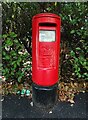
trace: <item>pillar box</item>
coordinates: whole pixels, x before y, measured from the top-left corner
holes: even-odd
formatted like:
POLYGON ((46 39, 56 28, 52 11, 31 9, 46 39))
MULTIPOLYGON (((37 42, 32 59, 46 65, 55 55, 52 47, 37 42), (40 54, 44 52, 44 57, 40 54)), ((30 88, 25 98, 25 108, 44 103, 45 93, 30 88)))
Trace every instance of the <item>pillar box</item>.
POLYGON ((57 83, 59 78, 58 76, 58 72, 60 52, 60 26, 61 20, 60 22, 60 17, 55 14, 49 13, 42 13, 34 16, 32 20, 32 82, 33 80, 32 89, 33 94, 32 97, 33 101, 36 106, 41 107, 52 107, 55 103, 57 100, 57 83))

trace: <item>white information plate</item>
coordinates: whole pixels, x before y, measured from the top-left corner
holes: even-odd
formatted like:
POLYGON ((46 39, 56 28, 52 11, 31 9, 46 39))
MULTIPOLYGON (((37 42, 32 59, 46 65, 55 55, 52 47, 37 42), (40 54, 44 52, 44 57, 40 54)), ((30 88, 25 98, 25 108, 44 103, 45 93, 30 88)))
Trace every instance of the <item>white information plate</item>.
POLYGON ((55 40, 55 30, 40 30, 39 33, 39 41, 42 42, 54 42, 55 40))

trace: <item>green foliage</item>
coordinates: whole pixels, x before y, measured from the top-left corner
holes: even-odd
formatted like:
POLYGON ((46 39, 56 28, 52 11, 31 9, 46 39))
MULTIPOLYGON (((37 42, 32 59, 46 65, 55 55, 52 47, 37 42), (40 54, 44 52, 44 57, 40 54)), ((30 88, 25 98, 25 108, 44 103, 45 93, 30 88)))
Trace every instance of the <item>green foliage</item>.
MULTIPOLYGON (((61 57, 62 61, 61 66, 63 70, 61 71, 65 72, 63 71, 68 71, 68 66, 69 68, 68 63, 73 67, 69 69, 69 71, 73 72, 72 71, 72 68, 75 74, 76 78, 84 80, 87 80, 88 78, 87 69, 88 71, 87 55, 86 55, 88 51, 87 52, 88 47, 87 49, 88 30, 88 18, 87 20, 88 12, 88 5, 85 3, 65 3, 59 4, 58 2, 57 6, 60 6, 61 10, 59 15, 61 16, 62 31, 61 36, 61 48, 64 52, 61 55, 61 57), (70 56, 66 59, 66 55, 70 56), (67 66, 66 70, 65 68, 64 70, 65 67, 62 66, 67 66), (64 65, 64 60, 66 64, 64 65), (71 52, 69 51, 72 50, 71 52), (72 57, 73 59, 70 58, 72 57), (68 62, 71 61, 70 63, 68 62), (66 46, 65 44, 66 42, 66 46), (64 55, 65 57, 63 57, 64 55)), ((69 77, 72 77, 71 74, 72 73, 69 73, 69 77)), ((67 74, 66 75, 67 77, 67 74)))
MULTIPOLYGON (((2 54, 3 66, 2 75, 6 77, 6 80, 15 80, 19 82, 23 82, 24 81, 26 77, 25 74, 25 70, 26 72, 29 66, 26 66, 25 68, 24 64, 27 60, 29 55, 28 54, 25 50, 23 45, 21 44, 17 38, 17 35, 13 32, 12 32, 8 34, 3 34, 2 37, 3 41, 2 46, 2 54)), ((30 66, 31 68, 31 65, 30 66)))
POLYGON ((87 59, 88 47, 87 42, 83 41, 85 40, 80 40, 80 44, 81 46, 76 48, 75 51, 71 50, 70 54, 72 58, 72 61, 70 58, 71 63, 73 67, 73 71, 77 77, 85 80, 88 80, 88 72, 87 74, 88 68, 88 57, 87 59))
MULTIPOLYGON (((88 12, 88 4, 85 2, 74 2, 76 3, 70 2, 43 2, 37 2, 28 3, 24 2, 20 3, 16 3, 12 2, 6 3, 2 2, 2 16, 3 36, 3 40, 4 38, 3 45, 3 75, 7 76, 8 81, 10 79, 16 79, 20 82, 21 78, 25 78, 25 73, 26 75, 28 70, 31 75, 30 70, 32 65, 28 64, 25 67, 24 64, 27 60, 26 58, 31 56, 31 52, 32 46, 31 46, 32 26, 32 17, 36 14, 45 12, 54 13, 60 16, 61 18, 61 65, 60 63, 61 69, 61 77, 63 73, 63 79, 65 79, 69 78, 72 74, 72 69, 73 69, 76 76, 81 79, 81 78, 86 80, 87 78, 86 69, 87 71, 87 59, 86 55, 87 49, 88 29, 88 18, 87 20, 88 12), (29 52, 24 54, 19 54, 19 52, 23 52, 24 48, 29 52), (16 34, 12 33, 13 30, 16 34), (74 66, 71 69, 70 66, 74 66), (72 50, 71 53, 68 51, 72 50), (69 77, 68 76, 67 74, 69 74, 69 77), (70 63, 68 62, 71 61, 70 63), (68 72, 65 71, 70 71, 68 72)), ((29 60, 31 62, 30 57, 29 60)))

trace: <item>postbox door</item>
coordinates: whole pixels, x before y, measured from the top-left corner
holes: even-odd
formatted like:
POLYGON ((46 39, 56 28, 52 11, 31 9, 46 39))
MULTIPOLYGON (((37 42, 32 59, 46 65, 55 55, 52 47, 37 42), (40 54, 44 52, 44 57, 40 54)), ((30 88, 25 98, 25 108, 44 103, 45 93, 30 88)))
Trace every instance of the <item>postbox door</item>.
POLYGON ((56 67, 56 57, 55 53, 56 53, 55 49, 56 39, 56 26, 54 25, 55 26, 49 25, 47 23, 46 27, 44 23, 44 26, 39 26, 39 43, 38 47, 39 45, 38 58, 38 67, 41 69, 55 69, 56 67))

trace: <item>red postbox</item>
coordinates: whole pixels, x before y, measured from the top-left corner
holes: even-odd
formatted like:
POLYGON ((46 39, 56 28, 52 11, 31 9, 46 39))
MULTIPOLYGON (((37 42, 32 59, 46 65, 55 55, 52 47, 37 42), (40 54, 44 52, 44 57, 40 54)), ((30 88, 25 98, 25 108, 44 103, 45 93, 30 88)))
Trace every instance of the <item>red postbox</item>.
POLYGON ((38 106, 52 106, 47 104, 52 104, 56 101, 57 91, 58 73, 59 60, 60 50, 60 26, 61 20, 60 22, 60 17, 55 14, 49 13, 42 13, 34 16, 32 20, 32 77, 33 83, 32 87, 33 91, 33 99, 34 103, 38 106), (46 96, 48 97, 44 99, 44 96, 46 96), (50 102, 49 100, 50 97, 50 102))

